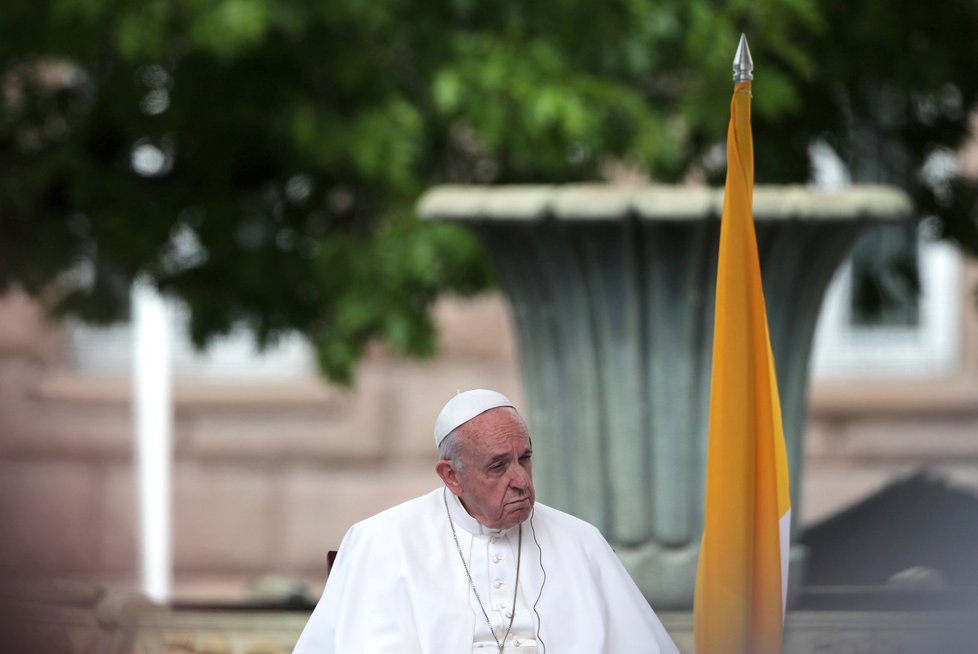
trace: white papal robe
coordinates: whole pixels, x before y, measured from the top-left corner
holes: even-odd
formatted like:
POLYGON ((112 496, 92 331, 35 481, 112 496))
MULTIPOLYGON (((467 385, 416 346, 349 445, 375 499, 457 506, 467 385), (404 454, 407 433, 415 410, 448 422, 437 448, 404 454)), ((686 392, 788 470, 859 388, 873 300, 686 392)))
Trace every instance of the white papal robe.
MULTIPOLYGON (((323 594, 293 649, 294 654, 459 654, 472 652, 478 609, 473 610, 473 595, 451 531, 442 488, 387 510, 352 526, 343 539, 323 594)), ((675 644, 598 529, 582 520, 537 502, 531 519, 524 521, 519 585, 521 593, 535 608, 533 618, 539 654, 679 654, 675 644)), ((455 524, 462 552, 471 553, 474 534, 455 524)))

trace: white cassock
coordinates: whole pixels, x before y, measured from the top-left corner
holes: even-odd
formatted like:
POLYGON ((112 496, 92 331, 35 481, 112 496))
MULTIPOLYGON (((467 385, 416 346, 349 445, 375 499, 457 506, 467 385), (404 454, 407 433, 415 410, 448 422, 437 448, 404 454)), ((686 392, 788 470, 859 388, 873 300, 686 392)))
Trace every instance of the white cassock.
POLYGON ((679 654, 675 645, 601 533, 589 523, 537 502, 532 517, 523 523, 518 588, 514 586, 520 527, 503 532, 487 529, 470 517, 452 493, 440 488, 355 524, 345 535, 322 596, 298 640, 293 654, 494 654, 499 651, 458 555, 461 549, 497 639, 506 633, 515 592, 516 603, 512 629, 505 643, 505 653, 562 654, 679 654), (446 499, 459 543, 456 547, 446 509, 446 499))

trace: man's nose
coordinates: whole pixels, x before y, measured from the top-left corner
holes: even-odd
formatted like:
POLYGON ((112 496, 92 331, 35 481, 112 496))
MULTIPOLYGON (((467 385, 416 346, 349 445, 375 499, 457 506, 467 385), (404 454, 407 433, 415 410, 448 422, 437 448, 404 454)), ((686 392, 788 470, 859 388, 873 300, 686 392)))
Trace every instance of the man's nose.
POLYGON ((512 466, 512 471, 510 475, 510 484, 513 488, 524 490, 528 489, 530 482, 529 472, 520 465, 512 466))

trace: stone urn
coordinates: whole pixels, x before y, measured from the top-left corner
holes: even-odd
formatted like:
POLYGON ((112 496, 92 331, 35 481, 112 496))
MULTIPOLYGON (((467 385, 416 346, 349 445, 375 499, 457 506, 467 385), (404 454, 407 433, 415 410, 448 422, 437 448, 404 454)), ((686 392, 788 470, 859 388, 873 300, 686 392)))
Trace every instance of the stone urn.
MULTIPOLYGON (((558 186, 445 186, 432 188, 418 201, 421 218, 466 224, 485 246, 512 307, 534 450, 535 478, 541 500, 595 524, 612 544, 647 598, 658 608, 686 609, 692 606, 697 553, 702 528, 715 283, 722 189, 684 186, 615 187, 603 185, 558 186)), ((816 322, 825 290, 855 240, 870 224, 908 219, 913 207, 903 192, 882 186, 858 186, 831 193, 799 186, 757 187, 754 194, 754 211, 772 346, 776 362, 791 476, 793 506, 799 507, 809 358, 816 322)))

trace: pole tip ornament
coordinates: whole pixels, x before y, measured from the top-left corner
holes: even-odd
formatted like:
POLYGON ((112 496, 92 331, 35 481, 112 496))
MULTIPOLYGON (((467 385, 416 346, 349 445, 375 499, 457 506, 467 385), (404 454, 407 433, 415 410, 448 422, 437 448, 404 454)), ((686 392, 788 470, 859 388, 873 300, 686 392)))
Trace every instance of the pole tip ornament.
POLYGON ((747 41, 746 37, 742 32, 740 39, 733 61, 733 78, 734 82, 752 81, 753 77, 753 63, 747 41))

